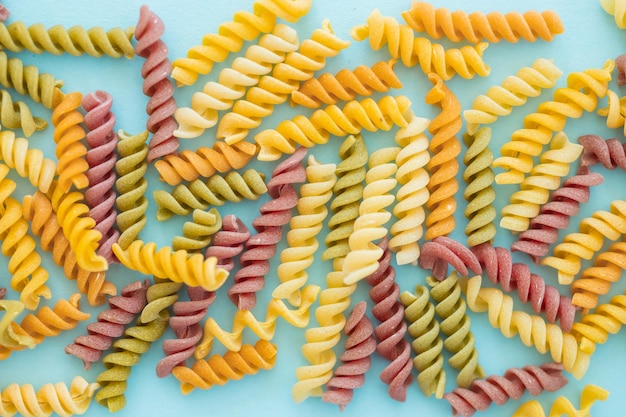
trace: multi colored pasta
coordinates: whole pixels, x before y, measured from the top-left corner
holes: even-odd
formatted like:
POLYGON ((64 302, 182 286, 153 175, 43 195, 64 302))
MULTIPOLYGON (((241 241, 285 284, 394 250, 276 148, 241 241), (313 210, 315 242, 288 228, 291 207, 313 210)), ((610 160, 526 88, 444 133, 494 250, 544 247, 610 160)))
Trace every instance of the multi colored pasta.
POLYGON ((184 223, 182 236, 175 236, 172 240, 172 248, 174 251, 185 250, 191 253, 198 252, 207 247, 211 242, 212 237, 222 226, 222 219, 220 213, 214 208, 207 211, 196 209, 193 213, 192 221, 188 221, 184 223))

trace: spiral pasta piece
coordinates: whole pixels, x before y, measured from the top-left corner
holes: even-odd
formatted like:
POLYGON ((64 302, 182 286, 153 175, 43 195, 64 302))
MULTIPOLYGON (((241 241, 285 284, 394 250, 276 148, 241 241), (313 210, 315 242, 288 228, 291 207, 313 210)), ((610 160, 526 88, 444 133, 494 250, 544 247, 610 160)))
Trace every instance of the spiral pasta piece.
POLYGON ((575 175, 566 179, 559 188, 552 193, 549 202, 541 206, 539 214, 530 221, 529 228, 518 235, 518 240, 511 245, 511 250, 526 253, 537 263, 548 253, 551 245, 557 241, 560 230, 568 228, 570 219, 578 214, 581 203, 586 203, 590 196, 590 187, 601 184, 604 180, 601 174, 591 173, 588 167, 581 166, 575 175))
MULTIPOLYGON (((612 129, 621 128, 626 128, 625 124, 626 120, 625 118, 626 112, 626 99, 623 97, 620 98, 616 92, 610 89, 607 92, 607 101, 608 103, 606 108, 600 108, 597 112, 597 114, 606 118, 606 126, 612 129)), ((618 85, 623 85, 624 73, 623 68, 620 68, 620 56, 615 60, 618 73, 618 77, 617 79, 618 85)))
POLYGON ((615 24, 622 29, 626 29, 626 3, 622 0, 599 0, 602 7, 606 12, 614 17, 615 24))
POLYGON ((471 324, 470 317, 466 314, 467 306, 461 295, 461 288, 457 276, 455 272, 442 281, 427 276, 427 282, 430 287, 430 296, 435 302, 435 312, 440 320, 440 330, 446 336, 443 342, 444 347, 453 355, 449 358, 449 365, 458 370, 457 381, 458 386, 466 388, 477 378, 485 377, 482 367, 478 364, 478 353, 475 346, 475 339, 470 330, 471 324))
POLYGON ((118 152, 120 157, 115 166, 118 177, 115 184, 118 195, 116 199, 116 204, 118 211, 116 220, 120 233, 118 243, 122 249, 127 249, 130 244, 135 241, 141 231, 145 226, 147 221, 145 214, 149 204, 145 196, 148 185, 145 175, 147 171, 146 157, 148 152, 148 147, 145 143, 148 136, 148 130, 134 136, 121 131, 119 133, 118 152))
POLYGON ((395 97, 386 96, 377 102, 370 98, 360 101, 350 101, 341 109, 334 104, 324 109, 316 110, 309 118, 299 115, 292 119, 281 122, 276 129, 267 129, 257 134, 254 139, 260 147, 258 159, 262 161, 270 161, 279 159, 282 154, 295 152, 296 146, 312 147, 318 144, 323 144, 327 143, 331 135, 343 137, 352 134, 358 134, 363 129, 372 132, 380 130, 388 131, 395 125, 402 127, 408 126, 408 116, 407 112, 411 104, 410 100, 404 96, 395 97))
POLYGON ((154 165, 160 175, 161 180, 173 186, 179 184, 184 180, 188 181, 192 181, 201 177, 209 177, 217 172, 223 173, 233 169, 240 169, 247 165, 257 153, 257 146, 253 143, 242 141, 231 146, 223 142, 216 142, 212 148, 204 147, 200 147, 196 151, 184 150, 177 155, 167 155, 163 158, 155 162, 154 165))
POLYGON ((520 184, 524 179, 525 175, 531 171, 533 166, 533 157, 541 154, 543 148, 551 139, 554 132, 563 131, 568 118, 580 118, 584 111, 591 112, 595 110, 599 99, 607 95, 608 85, 614 65, 614 61, 608 60, 601 69, 593 68, 579 72, 571 72, 567 78, 567 86, 555 90, 552 100, 541 103, 538 107, 537 112, 527 115, 524 119, 524 128, 515 131, 511 136, 511 140, 501 147, 501 156, 493 162, 493 166, 502 168, 507 171, 496 175, 496 183, 501 184, 520 184))
POLYGON ((200 74, 210 74, 214 63, 225 61, 230 53, 235 53, 240 51, 245 41, 251 41, 258 37, 260 33, 270 33, 275 26, 277 17, 292 23, 296 22, 310 11, 312 0, 258 0, 253 3, 253 12, 239 11, 235 13, 232 21, 221 23, 216 34, 208 34, 203 37, 202 44, 191 48, 187 53, 187 57, 174 60, 173 65, 172 77, 176 80, 179 86, 183 85, 188 86, 194 84, 200 74))
POLYGON ((462 125, 460 102, 444 83, 438 75, 431 73, 427 76, 434 87, 428 92, 425 98, 426 103, 441 107, 441 112, 432 121, 429 126, 429 132, 433 135, 429 143, 429 149, 432 156, 428 162, 427 167, 431 175, 428 184, 430 194, 426 206, 429 211, 425 221, 427 229, 425 239, 430 240, 436 237, 450 234, 455 228, 454 214, 456 210, 456 202, 455 195, 458 190, 458 183, 455 177, 459 168, 457 157, 460 153, 460 142, 456 136, 462 125))
POLYGON ((88 334, 75 337, 74 342, 65 346, 65 352, 82 360, 86 370, 90 369, 92 363, 99 361, 103 352, 112 346, 114 339, 122 336, 126 325, 130 324, 142 310, 146 304, 146 292, 149 284, 148 280, 132 282, 123 288, 119 296, 113 296, 108 299, 109 308, 98 314, 97 322, 89 323, 86 328, 88 334))
POLYGON ((88 409, 95 392, 99 387, 99 383, 88 383, 82 376, 75 376, 69 386, 62 382, 45 384, 36 391, 32 384, 19 385, 15 383, 6 386, 0 393, 1 400, 0 405, 0 416, 12 416, 18 413, 25 417, 48 417, 55 413, 62 417, 67 417, 84 414, 88 409))
POLYGON ((484 95, 480 95, 475 98, 471 108, 463 111, 463 117, 466 123, 466 130, 469 135, 475 135, 481 125, 494 123, 499 117, 511 114, 513 108, 524 105, 529 97, 538 97, 543 89, 553 88, 563 72, 550 60, 539 58, 527 67, 523 67, 514 75, 506 76, 501 85, 490 87, 484 95))
POLYGON ((0 359, 5 359, 9 355, 11 350, 21 349, 22 345, 31 349, 35 347, 35 341, 28 335, 18 333, 14 331, 14 324, 16 317, 24 310, 24 305, 21 301, 13 300, 4 300, 0 300, 0 310, 5 312, 0 321, 0 345, 5 349, 2 349, 0 359))
POLYGON ((573 374, 575 378, 579 379, 583 377, 589 366, 590 355, 582 343, 577 340, 573 333, 566 333, 556 325, 547 323, 539 316, 533 316, 521 311, 513 310, 513 299, 509 296, 503 294, 501 290, 493 288, 482 288, 482 278, 478 275, 468 280, 465 291, 467 304, 472 312, 488 312, 490 325, 495 328, 499 328, 504 336, 508 338, 518 335, 523 344, 529 347, 534 346, 541 355, 549 352, 554 361, 562 364, 565 370, 573 374))
POLYGON ((412 3, 411 9, 403 12, 402 16, 410 27, 417 32, 426 32, 431 38, 438 39, 444 37, 454 42, 466 40, 473 43, 477 43, 484 40, 493 43, 497 43, 504 39, 508 42, 515 43, 522 39, 528 42, 534 42, 539 38, 545 41, 552 41, 555 35, 563 33, 564 27, 557 13, 551 10, 540 12, 536 11, 499 13, 494 11, 489 13, 475 12, 469 13, 459 10, 452 11, 444 7, 436 8, 427 2, 417 1, 412 3))
MULTIPOLYGON (((564 396, 559 396, 552 404, 549 416, 558 416, 575 417, 590 416, 592 405, 597 401, 604 401, 609 397, 609 392, 599 386, 588 384, 583 389, 580 398, 580 407, 576 408, 569 399, 564 396)), ((512 417, 547 417, 540 403, 535 400, 532 400, 525 403, 516 410, 512 417)))
POLYGON ((579 226, 579 232, 570 233, 564 237, 562 243, 555 246, 552 256, 545 257, 541 263, 557 270, 559 284, 571 284, 575 277, 581 270, 581 259, 589 260, 601 249, 605 238, 615 241, 626 232, 626 201, 616 200, 611 203, 610 212, 603 210, 596 211, 593 215, 582 220, 579 226))
POLYGON ((493 402, 500 406, 510 399, 519 399, 526 392, 534 396, 540 395, 543 391, 554 392, 567 384, 568 380, 562 373, 563 366, 553 363, 547 363, 540 366, 529 365, 522 368, 509 368, 503 376, 492 375, 484 379, 474 381, 469 388, 458 388, 443 396, 451 404, 453 415, 467 417, 474 415, 476 411, 485 411, 493 402))
POLYGON ((581 158, 581 166, 586 167, 590 167, 598 163, 602 164, 602 166, 610 170, 618 168, 626 171, 626 147, 618 138, 603 139, 596 135, 584 135, 579 138, 579 142, 584 148, 583 154, 581 158))
POLYGON ((360 65, 353 70, 343 69, 334 75, 330 73, 326 73, 302 83, 299 88, 291 93, 290 105, 299 105, 310 108, 319 108, 323 104, 335 104, 339 101, 349 101, 354 99, 358 96, 369 96, 376 92, 386 92, 393 88, 401 88, 402 84, 393 69, 395 61, 393 60, 388 62, 380 61, 371 66, 360 65))
POLYGON ((163 22, 157 14, 150 10, 148 6, 144 5, 140 8, 140 15, 135 34, 137 42, 135 49, 137 55, 146 59, 142 67, 143 87, 143 93, 150 98, 145 110, 149 116, 145 127, 153 134, 149 142, 148 162, 176 152, 179 147, 179 139, 173 135, 178 126, 173 116, 177 108, 176 102, 173 97, 174 87, 169 77, 172 70, 172 66, 167 56, 168 47, 161 39, 165 30, 163 22))
POLYGON ((178 366, 173 369, 172 374, 181 382, 181 392, 186 395, 196 388, 206 390, 216 385, 221 386, 232 380, 240 380, 246 375, 256 374, 260 370, 268 370, 273 368, 276 360, 277 348, 274 344, 264 340, 259 340, 254 346, 246 344, 237 352, 229 351, 222 355, 213 355, 207 360, 197 360, 192 367, 178 366))
POLYGON ((343 262, 342 271, 345 275, 343 282, 347 285, 354 284, 378 270, 378 261, 382 256, 383 250, 373 242, 387 235, 385 224, 391 219, 391 213, 385 209, 396 201, 392 191, 398 183, 394 176, 397 170, 395 160, 400 148, 396 147, 387 147, 379 150, 371 154, 368 163, 369 168, 366 174, 366 185, 363 191, 363 199, 359 207, 359 215, 355 220, 352 234, 348 238, 349 251, 343 262))
POLYGON ((228 272, 216 266, 218 260, 213 257, 206 258, 201 254, 190 254, 184 250, 172 251, 172 247, 164 247, 158 250, 154 241, 146 244, 140 240, 135 240, 125 250, 117 243, 113 245, 113 251, 123 265, 132 270, 162 278, 167 278, 178 283, 183 283, 190 286, 201 286, 209 291, 215 290, 221 286, 228 276, 228 272))
POLYGON ((389 362, 380 373, 380 379, 389 386, 388 391, 390 397, 397 401, 405 401, 408 387, 412 383, 411 372, 413 367, 411 359, 411 347, 408 341, 404 339, 408 327, 404 319, 404 306, 399 302, 400 288, 396 281, 396 271, 391 263, 392 254, 387 245, 387 238, 383 238, 379 245, 384 252, 380 260, 378 269, 366 278, 366 282, 372 287, 369 291, 370 299, 375 303, 372 309, 373 316, 380 322, 374 329, 374 333, 378 342, 376 349, 378 354, 389 362))
POLYGON ((500 226, 514 232, 522 232, 528 229, 530 225, 530 219, 534 218, 540 213, 540 207, 549 201, 551 191, 557 190, 561 184, 561 179, 569 174, 571 164, 577 161, 583 150, 583 146, 579 144, 570 142, 565 133, 559 132, 551 139, 550 150, 541 154, 540 163, 531 170, 530 175, 525 178, 520 185, 520 190, 515 192, 510 198, 509 204, 502 208, 500 226))
POLYGON ((125 393, 132 366, 135 366, 155 341, 161 337, 167 328, 168 318, 168 311, 163 311, 154 319, 148 322, 139 321, 136 326, 128 328, 124 333, 125 337, 117 340, 113 345, 114 351, 106 355, 102 360, 107 369, 99 374, 96 379, 101 388, 95 393, 95 400, 102 405, 107 407, 111 413, 121 410, 126 405, 125 393))
POLYGON ((228 295, 231 301, 241 310, 250 310, 256 305, 256 293, 264 287, 265 276, 270 270, 270 259, 275 255, 277 245, 282 239, 283 227, 290 222, 292 215, 292 209, 297 205, 298 195, 294 186, 306 180, 306 173, 302 161, 307 153, 307 148, 301 147, 293 155, 286 159, 274 169, 271 179, 268 183, 268 193, 272 199, 260 207, 260 216, 253 221, 253 225, 257 233, 246 242, 246 247, 240 258, 241 268, 235 273, 234 284, 228 289, 228 295))
POLYGON ((566 332, 570 331, 575 316, 576 310, 570 297, 560 295, 559 289, 547 284, 541 276, 531 273, 529 267, 524 263, 513 263, 511 252, 501 247, 494 247, 487 243, 473 247, 472 251, 476 256, 489 279, 495 284, 499 284, 503 290, 509 292, 516 290, 520 301, 531 304, 533 311, 537 313, 543 312, 550 324, 559 320, 561 329, 566 332))
POLYGON ((105 55, 114 58, 119 58, 123 57, 130 58, 134 57, 134 49, 131 42, 134 32, 134 28, 130 27, 126 29, 114 28, 107 31, 100 27, 94 27, 87 29, 81 26, 73 26, 68 28, 58 25, 47 28, 40 23, 29 26, 20 21, 16 21, 9 24, 0 23, 0 46, 7 50, 14 52, 21 52, 25 50, 35 54, 42 54, 46 52, 56 55, 67 53, 74 56, 87 55, 95 57, 101 57, 105 55))
POLYGON ((38 68, 33 65, 24 66, 23 62, 18 58, 9 58, 4 51, 0 51, 0 83, 3 87, 15 89, 18 93, 28 96, 36 102, 41 103, 45 108, 52 109, 61 101, 63 94, 60 89, 64 84, 61 80, 57 80, 50 74, 46 73, 40 74, 38 68))
POLYGON ((397 170, 396 177, 400 187, 396 195, 396 203, 393 208, 393 213, 396 219, 390 228, 391 237, 388 247, 396 253, 396 260, 399 265, 408 264, 416 264, 420 254, 420 249, 417 242, 423 236, 423 225, 425 218, 424 207, 429 198, 429 190, 427 186, 430 179, 425 167, 430 159, 430 155, 428 151, 428 139, 424 133, 431 121, 424 118, 420 118, 411 113, 408 125, 398 130, 395 136, 395 141, 401 148, 396 157, 397 170))
POLYGON ((52 159, 46 158, 41 150, 35 148, 29 149, 29 143, 27 139, 23 138, 16 138, 14 132, 10 131, 2 131, 0 134, 0 161, 10 168, 14 169, 21 177, 28 179, 30 183, 44 193, 49 191, 56 177, 57 169, 57 164, 52 159))
POLYGON ((40 246, 42 250, 52 253, 52 258, 55 264, 62 267, 66 277, 71 280, 76 280, 78 289, 81 293, 86 294, 90 305, 101 305, 109 295, 115 295, 117 291, 115 285, 106 279, 105 272, 90 272, 78 265, 76 256, 72 250, 70 243, 63 233, 49 198, 41 192, 37 192, 33 195, 25 197, 23 201, 23 215, 25 220, 31 222, 31 230, 33 234, 40 237, 40 246))
POLYGON ((446 379, 442 356, 443 342, 440 336, 440 326, 435 317, 435 309, 429 298, 429 293, 426 287, 418 285, 413 293, 406 291, 400 294, 400 300, 405 308, 405 317, 408 322, 408 332, 412 339, 411 343, 416 355, 413 360, 414 367, 418 371, 417 382, 419 388, 427 397, 435 394, 435 398, 442 398, 444 394, 446 379))
POLYGON ((297 33, 293 28, 283 24, 277 24, 271 34, 267 34, 261 37, 258 44, 250 46, 246 51, 245 56, 236 58, 230 68, 221 70, 217 82, 211 81, 205 84, 201 91, 194 93, 190 107, 182 107, 176 110, 175 116, 179 126, 175 133, 176 137, 187 138, 194 138, 203 134, 205 130, 216 125, 219 117, 218 110, 231 110, 235 101, 243 97, 248 88, 259 84, 261 77, 270 73, 276 64, 283 62, 287 54, 296 50, 299 45, 297 33))
POLYGON ((181 250, 185 250, 191 253, 200 251, 208 246, 211 242, 211 237, 222 227, 222 219, 220 213, 214 208, 208 211, 200 210, 194 210, 193 215, 193 221, 188 221, 183 224, 183 236, 175 236, 172 241, 172 247, 174 251, 181 250))
POLYGON ((463 78, 470 79, 476 75, 483 76, 489 75, 490 69, 482 59, 482 54, 489 44, 482 42, 476 45, 457 48, 444 49, 442 45, 433 43, 422 37, 416 37, 411 27, 401 24, 393 17, 383 17, 377 8, 368 16, 366 24, 355 27, 350 31, 354 40, 361 41, 369 38, 369 44, 373 50, 378 51, 386 45, 392 58, 401 60, 404 65, 408 67, 419 65, 425 74, 435 73, 445 80, 451 79, 455 74, 463 78))
POLYGON ((118 140, 114 127, 116 119, 115 115, 111 113, 112 99, 111 95, 103 91, 98 91, 87 95, 83 98, 82 105, 87 112, 84 118, 87 129, 86 138, 89 149, 86 155, 89 168, 86 174, 89 181, 89 187, 85 192, 85 202, 90 208, 89 214, 96 222, 96 228, 102 235, 97 253, 102 256, 110 263, 115 261, 111 249, 112 244, 119 240, 119 231, 114 228, 117 216, 117 212, 115 208, 116 194, 113 188, 117 177, 115 170, 115 165, 117 158, 115 151, 118 140))
POLYGON ((290 229, 286 236, 287 247, 280 252, 280 264, 277 268, 277 276, 281 283, 273 290, 272 297, 279 299, 286 299, 292 306, 297 307, 301 304, 302 298, 301 289, 306 285, 308 278, 307 268, 314 264, 314 256, 319 247, 317 236, 321 233, 324 222, 328 214, 326 205, 333 195, 332 189, 336 183, 336 164, 321 164, 313 156, 309 156, 306 171, 307 182, 300 187, 300 195, 296 207, 298 214, 290 220, 290 229))
POLYGON ((228 202, 240 202, 244 200, 257 200, 259 196, 267 192, 264 174, 253 169, 248 169, 242 173, 232 171, 223 176, 218 174, 212 175, 207 181, 195 180, 187 185, 181 184, 175 187, 171 193, 163 190, 155 190, 154 199, 158 207, 157 212, 157 220, 161 221, 169 219, 174 214, 183 216, 189 214, 194 210, 206 210, 211 206, 221 206, 228 202))
POLYGON ((371 355, 376 351, 376 341, 373 336, 373 324, 365 314, 367 307, 365 300, 356 304, 347 320, 344 330, 347 337, 345 344, 345 351, 339 356, 342 363, 334 372, 333 376, 326 385, 327 389, 322 396, 323 401, 336 404, 342 412, 352 399, 354 389, 362 387, 365 381, 365 374, 371 366, 371 355))
POLYGON ((231 272, 235 265, 234 258, 240 254, 244 248, 244 243, 250 238, 250 232, 243 222, 234 215, 230 214, 222 217, 222 229, 213 236, 212 243, 207 249, 205 253, 206 257, 217 257, 217 266, 231 272))
POLYGON ((47 122, 43 119, 33 116, 27 104, 21 101, 16 101, 14 102, 9 92, 5 90, 0 90, 0 124, 11 129, 22 129, 26 137, 30 136, 37 130, 42 130, 47 126, 47 122))
POLYGON ((444 236, 440 236, 428 242, 423 245, 419 263, 422 268, 430 269, 434 277, 439 280, 443 280, 448 274, 448 265, 450 265, 462 276, 468 276, 470 271, 476 274, 482 274, 482 267, 477 257, 468 247, 453 239, 444 236))
POLYGON ((36 309, 42 296, 47 299, 51 299, 51 290, 46 284, 49 275, 47 270, 41 265, 41 258, 36 249, 35 241, 28 233, 28 225, 23 216, 23 212, 20 202, 8 196, 0 205, 0 239, 2 243, 1 248, 2 254, 9 257, 8 270, 11 275, 11 288, 20 292, 20 300, 28 310, 36 309))
POLYGON ((580 343, 581 350, 589 354, 594 352, 597 344, 603 344, 607 341, 609 334, 616 334, 626 322, 626 295, 621 294, 612 297, 609 303, 600 304, 593 313, 585 314, 579 322, 573 324, 572 333, 580 343))
POLYGON ((316 29, 310 39, 303 41, 298 51, 290 52, 285 58, 285 62, 276 65, 271 75, 263 76, 260 80, 258 86, 252 87, 246 95, 245 100, 240 100, 235 103, 232 111, 223 116, 218 126, 217 133, 217 138, 222 138, 230 145, 241 141, 247 137, 249 130, 260 126, 263 118, 270 116, 273 112, 274 106, 286 102, 290 95, 299 88, 301 82, 309 80, 314 76, 314 72, 325 67, 327 58, 336 56, 342 50, 348 47, 351 42, 340 39, 335 35, 329 23, 326 19, 322 24, 322 28, 316 29))

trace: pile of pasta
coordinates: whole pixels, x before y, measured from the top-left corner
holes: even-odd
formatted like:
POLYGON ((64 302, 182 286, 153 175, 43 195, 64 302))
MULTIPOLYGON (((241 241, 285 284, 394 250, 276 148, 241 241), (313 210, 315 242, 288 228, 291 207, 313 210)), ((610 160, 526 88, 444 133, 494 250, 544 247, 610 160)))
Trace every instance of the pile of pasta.
MULTIPOLYGON (((491 69, 484 53, 491 43, 550 42, 566 30, 556 11, 463 12, 416 1, 397 18, 374 11, 342 38, 327 19, 304 40, 295 25, 317 6, 310 0, 255 0, 250 10, 239 11, 179 58, 168 57, 164 20, 145 4, 134 27, 114 29, 29 25, 0 8, 0 243, 10 279, 0 294, 0 359, 7 359, 63 333, 82 332, 63 349, 85 367, 103 369, 91 382, 79 374, 70 383, 4 384, 0 387, 0 415, 42 416, 84 414, 93 401, 115 413, 136 399, 126 395, 133 369, 149 350, 162 350, 155 377, 175 379, 184 395, 273 369, 282 349, 301 349, 291 394, 296 403, 315 396, 344 410, 371 376, 372 360, 385 362, 378 376, 387 387, 389 399, 400 403, 417 394, 450 403, 453 415, 469 416, 495 405, 562 389, 571 378, 583 379, 597 348, 626 323, 626 294, 603 301, 626 267, 626 204, 619 196, 605 209, 580 219, 580 210, 604 179, 598 168, 626 170, 626 147, 621 139, 605 139, 592 133, 576 138, 567 136, 567 122, 596 111, 610 129, 625 129, 626 105, 612 81, 626 85, 626 56, 608 57, 604 64, 567 74, 564 87, 556 87, 564 72, 551 59, 540 57, 475 98, 471 107, 462 107, 449 80, 490 76, 491 69), (147 97, 144 131, 130 133, 117 124, 114 95, 106 91, 67 91, 62 81, 21 60, 29 53, 141 60, 142 93, 147 97), (473 313, 483 313, 490 325, 548 359, 494 373, 480 362, 480 336, 472 332, 473 313), (388 59, 331 73, 325 70, 327 61, 343 55, 354 42, 364 42, 388 59), (497 150, 491 143, 492 129, 529 100, 551 92, 497 150), (414 68, 429 86, 425 96, 396 94, 403 85, 400 67, 414 68), (168 245, 141 239, 147 228, 158 228, 183 217, 182 230, 168 245), (272 340, 283 322, 301 330, 303 344, 282 345, 272 340), (30 137, 41 130, 53 138, 55 155, 47 155, 30 137), (73 295, 60 298, 49 281, 59 275, 69 279, 73 295), (236 308, 231 321, 224 324, 212 305, 223 300, 236 308), (316 150, 324 146, 339 148, 336 160, 326 162, 316 150), (272 124, 278 108, 297 108, 297 115, 272 124), (498 193, 508 187, 515 190, 498 214, 498 193), (418 100, 433 108, 435 117, 423 117, 414 103, 418 100), (150 172, 159 173, 158 189, 148 196, 150 172), (494 246, 500 233, 514 239, 510 247, 494 246), (399 282, 405 271, 413 271, 409 289, 399 282), (538 275, 533 264, 541 264, 556 277, 538 275), (241 215, 252 207, 259 207, 251 223, 241 215), (20 198, 16 176, 31 189, 20 198), (191 93, 189 103, 175 99, 181 89, 191 93)), ((593 402, 607 400, 606 389, 587 383, 577 408, 565 395, 554 401, 549 415, 588 415, 593 402)), ((625 28, 626 1, 602 0, 600 6, 625 28)), ((515 416, 545 416, 540 402, 520 403, 515 416)))

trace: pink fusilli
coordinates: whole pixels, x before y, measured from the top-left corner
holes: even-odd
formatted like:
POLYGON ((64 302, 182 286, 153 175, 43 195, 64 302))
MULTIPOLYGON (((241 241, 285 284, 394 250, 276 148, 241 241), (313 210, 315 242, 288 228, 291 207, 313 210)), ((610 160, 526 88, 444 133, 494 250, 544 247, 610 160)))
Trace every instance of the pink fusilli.
POLYGON ((222 229, 213 236, 212 243, 207 249, 205 253, 206 257, 212 256, 218 258, 217 266, 230 272, 234 267, 234 258, 240 254, 244 248, 244 244, 250 237, 250 232, 243 222, 234 215, 227 215, 222 218, 222 229))
POLYGON ((579 138, 579 142, 584 148, 581 158, 581 166, 591 166, 600 163, 607 169, 611 169, 619 168, 626 171, 626 144, 621 143, 619 139, 615 138, 611 138, 605 140, 596 135, 584 135, 579 138))
POLYGON ((448 265, 450 265, 462 276, 467 276, 471 270, 474 274, 482 274, 482 268, 478 260, 471 250, 461 243, 451 238, 443 236, 439 236, 431 241, 423 244, 419 262, 421 267, 432 271, 432 275, 439 280, 443 280, 448 274, 448 265))

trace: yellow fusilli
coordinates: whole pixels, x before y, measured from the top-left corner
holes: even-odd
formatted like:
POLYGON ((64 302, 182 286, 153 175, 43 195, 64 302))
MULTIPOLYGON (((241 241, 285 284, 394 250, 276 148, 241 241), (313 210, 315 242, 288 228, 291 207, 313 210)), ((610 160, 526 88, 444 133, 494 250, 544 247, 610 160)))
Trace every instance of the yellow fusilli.
POLYGON ((623 0, 600 0, 600 4, 605 11, 614 17, 615 24, 622 29, 626 29, 626 2, 623 0))
MULTIPOLYGON (((609 395, 608 391, 598 386, 588 384, 583 389, 580 398, 580 406, 578 410, 566 396, 559 396, 552 404, 549 415, 551 417, 589 417, 591 414, 591 407, 597 401, 605 401, 609 395)), ((534 399, 525 403, 516 410, 512 417, 547 417, 540 403, 534 399)))
POLYGON ((626 322, 626 295, 621 294, 612 297, 609 303, 601 304, 596 308, 595 312, 584 315, 579 322, 574 323, 572 327, 572 334, 576 337, 580 344, 582 350, 589 354, 594 352, 597 344, 604 344, 607 340, 609 334, 616 334, 626 322))
POLYGON ((16 138, 14 132, 10 131, 2 131, 0 134, 0 159, 7 166, 16 170, 21 177, 29 179, 30 183, 41 191, 45 193, 49 191, 52 184, 56 177, 57 165, 53 160, 46 158, 41 150, 36 148, 30 149, 28 140, 24 138, 16 138))
POLYGON ((43 119, 33 116, 27 104, 21 101, 16 101, 14 102, 9 92, 3 89, 4 90, 0 90, 0 123, 1 125, 11 129, 22 129, 26 137, 30 136, 37 130, 42 130, 47 126, 47 122, 43 119))

